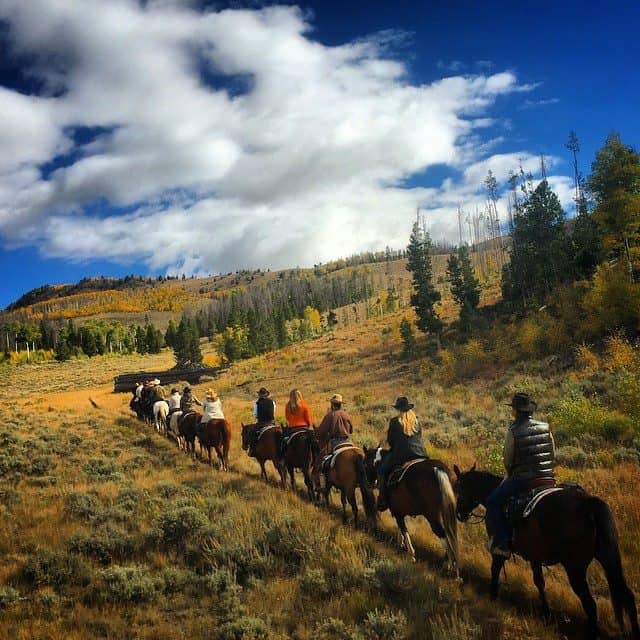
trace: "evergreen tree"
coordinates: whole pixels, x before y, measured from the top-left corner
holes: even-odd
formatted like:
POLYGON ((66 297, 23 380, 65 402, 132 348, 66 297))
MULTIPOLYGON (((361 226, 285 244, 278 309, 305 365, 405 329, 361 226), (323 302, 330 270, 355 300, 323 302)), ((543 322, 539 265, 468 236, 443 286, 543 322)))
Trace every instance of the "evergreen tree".
POLYGON ((170 319, 165 333, 164 340, 166 345, 173 348, 176 336, 176 327, 174 321, 170 319))
POLYGON ((399 329, 403 345, 402 354, 403 358, 410 358, 415 357, 417 343, 412 324, 407 318, 403 318, 400 324, 399 329))
POLYGON ((336 314, 334 310, 330 310, 328 314, 327 315, 327 324, 330 330, 332 330, 338 323, 338 319, 336 314))
POLYGON ((467 245, 462 245, 458 250, 457 254, 450 254, 447 264, 447 278, 450 283, 452 295, 455 301, 460 307, 460 321, 463 332, 467 332, 470 328, 472 318, 480 300, 480 284, 473 269, 467 245))
POLYGON ((435 289, 433 282, 432 260, 430 255, 431 241, 428 233, 422 229, 417 220, 413 226, 409 244, 407 248, 407 255, 408 261, 407 268, 412 274, 413 293, 411 295, 411 303, 415 308, 417 316, 416 326, 423 332, 429 332, 436 335, 438 339, 443 325, 433 306, 442 298, 440 292, 435 289))
POLYGON ((136 326, 135 335, 136 350, 141 354, 146 354, 148 350, 147 347, 147 337, 145 329, 141 326, 136 326))
POLYGON ((503 298, 513 306, 521 308, 531 304, 539 304, 543 302, 547 294, 559 283, 572 277, 573 258, 571 245, 565 231, 564 214, 557 195, 551 190, 546 180, 542 180, 534 190, 527 193, 515 216, 512 238, 511 262, 503 268, 503 298))
POLYGON ((588 185, 595 202, 594 215, 602 230, 605 248, 611 251, 614 256, 625 256, 629 271, 633 274, 631 248, 637 246, 640 240, 640 155, 631 147, 623 143, 619 134, 611 133, 607 138, 603 147, 597 152, 588 185))
POLYGON ((68 360, 71 356, 71 352, 68 341, 68 333, 65 331, 61 331, 58 337, 58 342, 57 342, 55 351, 56 353, 55 358, 59 361, 64 361, 68 360))
POLYGON ((179 324, 174 345, 174 353, 178 366, 189 364, 202 364, 202 358, 198 331, 196 321, 184 315, 179 324))

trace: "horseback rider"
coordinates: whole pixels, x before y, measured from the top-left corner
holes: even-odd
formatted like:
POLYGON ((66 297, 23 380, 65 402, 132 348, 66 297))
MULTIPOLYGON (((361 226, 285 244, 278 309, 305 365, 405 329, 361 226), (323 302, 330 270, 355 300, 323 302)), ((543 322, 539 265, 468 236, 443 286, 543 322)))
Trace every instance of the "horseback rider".
POLYGON ((275 424, 275 415, 276 403, 270 396, 270 391, 263 387, 258 390, 258 398, 254 404, 253 411, 253 415, 257 422, 252 427, 250 430, 248 455, 255 456, 255 447, 257 443, 257 436, 260 429, 266 426, 275 424))
POLYGON ((315 461, 312 472, 315 480, 316 486, 320 486, 319 481, 323 461, 331 454, 338 445, 350 441, 353 430, 353 426, 349 415, 343 408, 344 403, 342 394, 334 394, 330 400, 330 409, 321 422, 316 431, 321 449, 315 461))
POLYGON ((152 398, 152 403, 165 400, 165 393, 163 388, 160 383, 160 380, 156 378, 152 382, 153 389, 152 398))
POLYGON ((414 404, 410 403, 406 396, 399 396, 392 407, 399 413, 390 420, 387 435, 387 441, 390 448, 389 452, 384 458, 377 468, 379 492, 377 507, 379 511, 387 510, 387 479, 392 470, 411 460, 428 457, 425 452, 421 428, 413 410, 414 404))
POLYGON ((224 414, 222 410, 222 403, 215 390, 209 388, 206 393, 203 405, 203 414, 196 428, 196 434, 200 435, 206 423, 212 420, 224 419, 224 414))
POLYGON ((508 499, 537 486, 550 485, 554 483, 553 465, 555 458, 555 447, 553 438, 548 423, 533 420, 532 416, 538 405, 525 393, 516 393, 509 405, 512 409, 514 420, 507 432, 504 447, 504 466, 508 474, 498 487, 488 497, 486 505, 486 524, 490 535, 489 548, 492 555, 511 556, 511 548, 512 528, 504 512, 504 505, 508 499))
POLYGON ((144 387, 144 386, 142 382, 137 382, 135 388, 134 394, 135 398, 139 401, 141 397, 142 391, 144 387))
POLYGON ((301 392, 297 389, 290 390, 289 400, 285 407, 285 417, 287 425, 284 430, 283 437, 281 441, 281 455, 283 456, 288 441, 293 434, 302 429, 307 429, 311 426, 312 420, 310 410, 308 404, 303 400, 301 392))
POLYGON ((193 393, 190 386, 184 386, 183 393, 180 402, 180 408, 183 414, 182 417, 186 416, 189 413, 195 411, 195 406, 202 406, 202 404, 193 393))
POLYGON ((169 415, 170 415, 180 410, 181 396, 178 389, 174 387, 171 391, 171 395, 169 397, 167 401, 169 408, 169 415))

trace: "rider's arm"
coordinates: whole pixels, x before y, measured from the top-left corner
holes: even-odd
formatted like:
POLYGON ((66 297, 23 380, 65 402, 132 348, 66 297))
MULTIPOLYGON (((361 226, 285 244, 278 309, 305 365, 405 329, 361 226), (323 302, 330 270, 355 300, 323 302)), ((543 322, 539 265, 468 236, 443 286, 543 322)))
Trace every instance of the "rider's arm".
POLYGON ((505 439, 503 459, 505 468, 509 474, 513 465, 515 449, 514 448, 514 440, 513 435, 510 429, 508 429, 505 439))
POLYGON ((311 426, 312 422, 311 414, 310 411, 309 407, 305 404, 303 407, 303 419, 306 424, 306 425, 311 426))
POLYGON ((257 402, 255 402, 253 408, 253 416, 256 420, 258 416, 258 409, 257 402))

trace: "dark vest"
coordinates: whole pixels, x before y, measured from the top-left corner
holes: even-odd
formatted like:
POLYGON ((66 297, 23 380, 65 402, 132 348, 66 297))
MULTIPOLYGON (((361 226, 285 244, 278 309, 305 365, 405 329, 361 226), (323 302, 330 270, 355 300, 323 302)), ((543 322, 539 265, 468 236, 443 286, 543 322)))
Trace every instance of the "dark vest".
POLYGON ((514 438, 514 460, 510 475, 530 480, 538 478, 554 478, 553 467, 554 462, 553 451, 553 444, 548 424, 527 418, 516 422, 510 427, 514 438))
POLYGON ((259 398, 256 403, 257 407, 257 417, 258 423, 262 423, 266 424, 274 421, 274 403, 272 399, 268 398, 259 398))

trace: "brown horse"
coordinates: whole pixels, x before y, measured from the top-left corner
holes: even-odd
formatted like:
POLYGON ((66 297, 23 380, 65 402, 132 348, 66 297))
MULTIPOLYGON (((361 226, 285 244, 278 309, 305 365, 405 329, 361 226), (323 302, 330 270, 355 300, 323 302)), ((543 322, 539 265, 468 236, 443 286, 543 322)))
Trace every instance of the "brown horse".
POLYGON ((311 469, 316 459, 320 452, 318 441, 314 430, 304 428, 293 433, 288 442, 284 454, 284 463, 288 471, 290 477, 292 489, 295 491, 295 469, 299 469, 303 472, 304 481, 308 491, 309 500, 313 502, 315 497, 314 486, 311 477, 311 469))
MULTIPOLYGON (((455 494, 452 487, 454 476, 445 464, 440 461, 425 458, 407 468, 404 477, 395 485, 387 489, 387 499, 390 511, 397 523, 400 532, 401 546, 406 549, 415 562, 415 551, 404 520, 408 516, 424 516, 445 550, 448 566, 459 578, 457 528, 455 494)), ((376 476, 375 465, 388 453, 379 447, 365 450, 365 465, 369 479, 374 483, 376 476)))
POLYGON ((347 523, 346 503, 349 502, 354 516, 354 524, 358 527, 358 508, 356 498, 356 488, 360 489, 365 513, 370 525, 375 527, 377 523, 377 512, 375 498, 367 478, 364 464, 365 454, 363 450, 353 445, 339 447, 330 469, 323 473, 326 481, 324 492, 325 501, 328 506, 331 488, 335 487, 340 491, 343 514, 343 522, 347 523))
POLYGON ((191 453, 192 457, 195 457, 195 441, 198 423, 202 415, 193 411, 183 416, 178 428, 179 432, 179 437, 182 441, 183 445, 181 448, 187 453, 191 453))
MULTIPOLYGON (((618 544, 617 530, 610 510, 606 503, 576 486, 571 486, 543 497, 530 515, 515 525, 512 550, 530 563, 534 582, 538 590, 545 619, 551 615, 546 598, 542 567, 557 564, 563 565, 572 588, 580 600, 588 619, 588 638, 597 639, 597 609, 586 578, 587 569, 594 557, 603 568, 607 579, 617 622, 624 632, 624 613, 629 618, 633 640, 640 640, 635 599, 625 580, 618 544)), ((457 517, 465 522, 479 504, 485 505, 488 497, 503 479, 488 472, 475 471, 475 464, 468 472, 462 472, 454 465, 456 475, 457 517)), ((497 599, 500 572, 506 560, 503 556, 493 555, 491 571, 491 599, 497 599)))
MULTIPOLYGON (((261 478, 268 482, 265 466, 266 461, 271 460, 275 468, 279 475, 282 488, 286 487, 286 474, 284 466, 280 456, 280 442, 282 435, 282 430, 278 427, 274 425, 263 430, 255 446, 255 457, 260 465, 261 471, 261 478)), ((251 429, 256 425, 246 425, 241 422, 242 448, 248 450, 250 442, 250 435, 251 429)))
POLYGON ((202 425, 202 430, 198 437, 201 447, 207 450, 209 465, 212 466, 212 458, 211 449, 214 448, 218 457, 219 463, 224 471, 228 471, 228 460, 231 437, 231 425, 229 421, 225 419, 213 419, 202 425))

